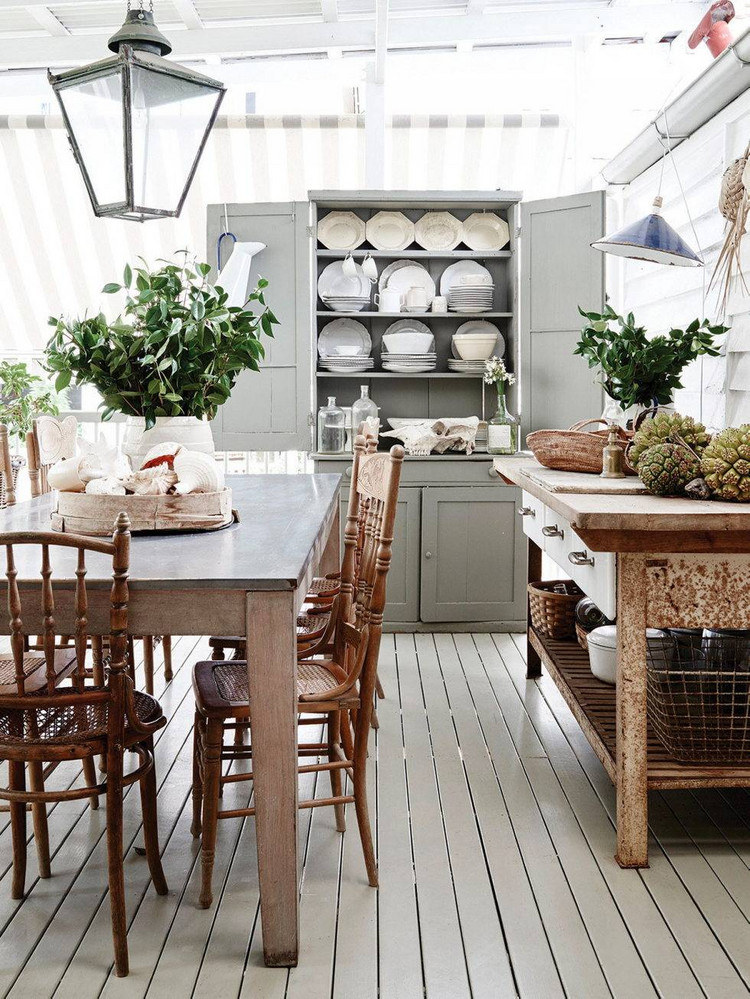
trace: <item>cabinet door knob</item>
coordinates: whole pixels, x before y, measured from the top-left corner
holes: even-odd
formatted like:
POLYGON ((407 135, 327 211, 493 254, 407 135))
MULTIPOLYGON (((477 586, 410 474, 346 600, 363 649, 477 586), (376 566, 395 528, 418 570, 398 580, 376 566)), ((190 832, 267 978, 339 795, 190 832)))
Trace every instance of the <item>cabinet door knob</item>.
POLYGON ((428 551, 426 551, 424 555, 424 558, 426 559, 430 559, 434 556, 432 556, 432 552, 428 551))
POLYGON ((488 469, 488 473, 489 477, 494 478, 499 478, 500 474, 495 467, 491 465, 488 469))
POLYGON ((546 526, 542 528, 542 534, 547 537, 560 537, 562 540, 564 537, 564 531, 560 529, 556 524, 552 526, 546 526))
POLYGON ((533 508, 526 506, 518 508, 517 512, 519 516, 524 517, 529 516, 533 518, 536 516, 536 512, 533 508))
POLYGON ((576 566, 595 565, 595 561, 594 557, 589 556, 587 550, 581 551, 573 551, 568 554, 568 558, 569 562, 576 566))

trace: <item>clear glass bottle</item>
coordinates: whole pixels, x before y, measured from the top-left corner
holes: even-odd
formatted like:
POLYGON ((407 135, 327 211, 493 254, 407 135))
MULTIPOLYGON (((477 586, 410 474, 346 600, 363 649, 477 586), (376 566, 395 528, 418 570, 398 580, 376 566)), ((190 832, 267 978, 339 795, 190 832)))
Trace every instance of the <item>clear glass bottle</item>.
POLYGON ((346 438, 345 415, 342 409, 337 406, 335 397, 329 397, 327 405, 320 408, 318 416, 318 452, 324 454, 336 454, 345 453, 346 447, 346 438))
POLYGON ((366 385, 361 385, 361 397, 354 402, 351 408, 351 417, 352 437, 354 438, 359 432, 359 427, 365 420, 369 419, 377 421, 379 408, 369 396, 369 387, 366 385))
POLYGON ((518 417, 508 412, 505 399, 505 383, 501 381, 496 383, 498 400, 496 413, 488 422, 487 452, 491 454, 514 454, 518 449, 518 436, 520 421, 518 417))

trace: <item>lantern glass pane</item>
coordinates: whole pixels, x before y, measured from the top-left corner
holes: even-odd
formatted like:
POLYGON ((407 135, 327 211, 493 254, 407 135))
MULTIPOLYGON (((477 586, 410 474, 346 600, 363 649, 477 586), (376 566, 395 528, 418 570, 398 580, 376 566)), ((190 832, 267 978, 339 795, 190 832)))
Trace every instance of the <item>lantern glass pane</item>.
POLYGON ((131 70, 133 190, 133 203, 140 207, 176 211, 220 96, 215 88, 134 65, 131 70))
POLYGON ((122 203, 127 200, 124 162, 122 75, 116 67, 111 74, 78 82, 60 89, 59 96, 64 106, 81 159, 93 190, 95 199, 99 205, 122 203))

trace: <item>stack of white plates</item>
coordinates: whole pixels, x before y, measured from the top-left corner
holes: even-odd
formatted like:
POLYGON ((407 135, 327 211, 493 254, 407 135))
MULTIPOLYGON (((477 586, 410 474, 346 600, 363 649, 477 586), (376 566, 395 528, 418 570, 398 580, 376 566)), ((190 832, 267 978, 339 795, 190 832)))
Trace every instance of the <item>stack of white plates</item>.
POLYGON ((319 368, 333 372, 344 373, 354 373, 369 370, 374 367, 374 358, 360 355, 351 357, 321 357, 319 360, 319 368))
POLYGON ((484 375, 485 365, 485 360, 473 360, 469 361, 458 359, 449 358, 447 363, 449 371, 453 371, 481 375, 484 375))
POLYGON ((464 283, 452 286, 448 295, 448 307, 450 311, 459 312, 474 312, 478 313, 491 311, 493 303, 494 291, 494 284, 479 283, 475 284, 468 284, 465 279, 464 283))
POLYGON ((393 353, 381 352, 382 369, 389 371, 403 373, 417 373, 434 371, 437 363, 437 356, 435 352, 412 354, 393 353))
POLYGON ((366 308, 369 304, 369 297, 357 296, 345 297, 341 295, 336 297, 324 297, 322 300, 326 307, 336 312, 359 312, 366 308))

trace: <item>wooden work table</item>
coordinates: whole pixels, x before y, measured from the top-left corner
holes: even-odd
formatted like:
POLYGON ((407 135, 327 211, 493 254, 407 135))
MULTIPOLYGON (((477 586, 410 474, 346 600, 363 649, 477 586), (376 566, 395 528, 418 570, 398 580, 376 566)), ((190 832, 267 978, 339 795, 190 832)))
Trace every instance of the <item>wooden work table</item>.
MULTIPOLYGON (((648 788, 666 788, 750 786, 750 766, 722 766, 680 763, 671 757, 649 730, 647 719, 646 654, 645 628, 750 628, 750 505, 656 497, 646 493, 637 477, 606 481, 595 475, 551 471, 539 465, 532 456, 496 457, 494 465, 499 477, 518 486, 554 514, 594 553, 616 553, 618 649, 617 685, 614 689, 594 678, 588 667, 588 656, 575 641, 549 641, 528 626, 528 676, 538 676, 544 665, 559 688, 617 789, 617 860, 623 868, 648 866, 648 788)), ((541 547, 529 537, 529 579, 541 579, 541 547)))

